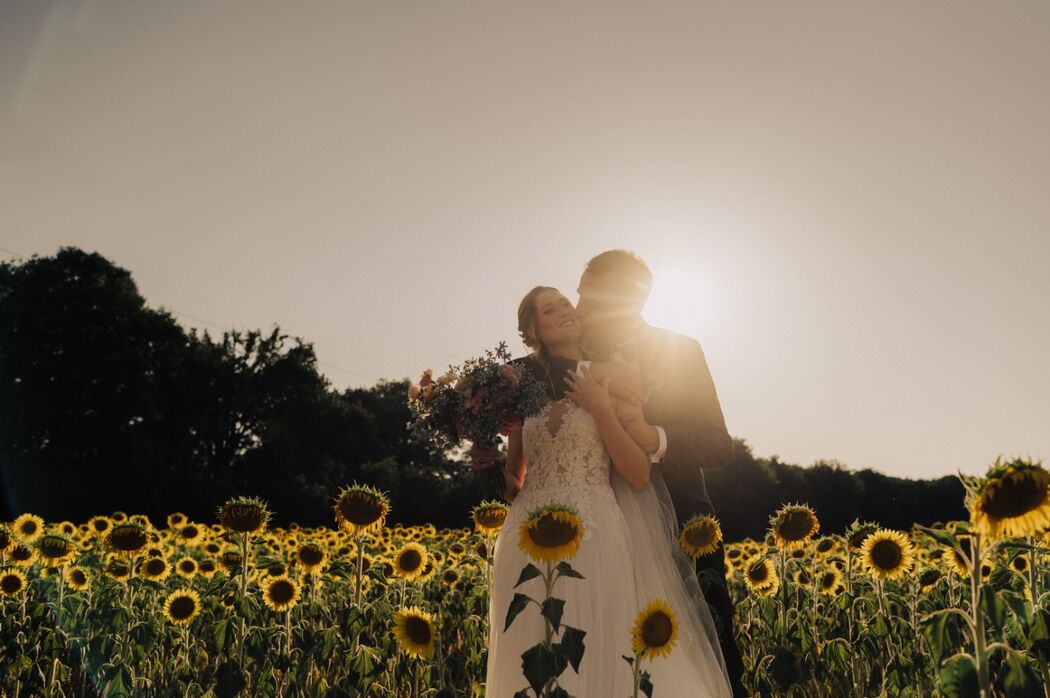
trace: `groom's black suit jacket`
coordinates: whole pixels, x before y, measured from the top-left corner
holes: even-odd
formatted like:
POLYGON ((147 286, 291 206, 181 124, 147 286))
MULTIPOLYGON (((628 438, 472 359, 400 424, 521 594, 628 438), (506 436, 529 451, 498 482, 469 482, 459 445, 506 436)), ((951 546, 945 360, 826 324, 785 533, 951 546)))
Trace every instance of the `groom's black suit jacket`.
MULTIPOLYGON (((706 490, 703 469, 722 467, 732 457, 733 447, 703 350, 697 340, 671 331, 644 324, 634 341, 637 362, 649 392, 644 411, 647 423, 664 428, 667 440, 667 450, 662 460, 656 465, 664 477, 680 524, 699 512, 714 515, 714 509, 706 490)), ((577 368, 576 359, 551 358, 549 370, 538 360, 530 356, 521 359, 548 388, 548 393, 555 399, 562 397, 566 388, 565 372, 577 368)), ((589 359, 608 360, 605 356, 595 355, 589 359)))

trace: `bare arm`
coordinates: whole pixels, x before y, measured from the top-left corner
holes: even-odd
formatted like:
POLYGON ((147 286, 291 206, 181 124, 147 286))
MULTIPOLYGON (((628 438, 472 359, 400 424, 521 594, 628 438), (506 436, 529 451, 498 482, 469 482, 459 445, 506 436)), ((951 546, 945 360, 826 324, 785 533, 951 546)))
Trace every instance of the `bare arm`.
POLYGON ((503 496, 511 502, 523 486, 527 467, 524 457, 522 437, 520 428, 510 432, 508 438, 508 447, 505 474, 505 478, 507 486, 503 496))
POLYGON ((592 414, 604 444, 617 471, 632 488, 640 491, 648 484, 651 465, 649 457, 624 429, 619 420, 609 396, 609 379, 600 384, 584 368, 584 375, 582 379, 570 373, 567 379, 571 387, 565 395, 592 414))

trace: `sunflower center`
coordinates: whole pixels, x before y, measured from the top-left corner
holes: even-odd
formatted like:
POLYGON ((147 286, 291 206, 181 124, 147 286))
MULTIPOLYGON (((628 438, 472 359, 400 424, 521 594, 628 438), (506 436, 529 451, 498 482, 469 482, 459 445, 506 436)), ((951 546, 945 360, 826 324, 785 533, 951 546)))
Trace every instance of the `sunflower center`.
POLYGON ((982 500, 981 509, 994 519, 1005 519, 1019 517, 1037 508, 1047 500, 1050 481, 1050 473, 1043 471, 1026 471, 999 480, 990 486, 982 500))
POLYGON ((431 631, 429 623, 424 618, 414 617, 408 617, 405 622, 405 633, 412 642, 419 645, 427 645, 431 640, 431 631))
POLYGON ((87 577, 85 573, 81 570, 77 569, 72 572, 71 578, 74 583, 78 585, 83 585, 87 583, 87 577))
POLYGON ((476 516, 476 521, 481 525, 487 528, 497 528, 502 527, 508 512, 504 509, 499 509, 493 508, 479 511, 476 516))
POLYGON ((272 601, 277 604, 284 604, 290 602, 294 597, 294 590, 292 584, 285 580, 279 580, 272 584, 269 591, 269 596, 272 601))
POLYGON ((877 530, 877 528, 870 526, 864 526, 849 536, 848 543, 851 549, 858 550, 862 546, 865 539, 877 530))
POLYGON ((135 552, 146 546, 148 542, 148 538, 145 531, 133 525, 123 525, 112 529, 110 535, 111 544, 115 548, 123 552, 135 552))
POLYGON ((422 563, 422 557, 418 551, 413 549, 410 549, 403 552, 399 559, 399 565, 402 570, 408 572, 414 571, 419 568, 422 563))
POLYGON ((6 594, 13 594, 19 591, 23 585, 22 579, 18 576, 13 574, 5 575, 0 579, 0 589, 6 594))
POLYGON ((652 613, 644 620, 641 632, 641 635, 647 647, 654 648, 658 648, 663 646, 670 640, 673 629, 671 619, 663 612, 658 611, 652 613))
POLYGON ((32 553, 31 549, 19 544, 12 549, 11 556, 13 560, 20 561, 28 560, 32 557, 32 553))
POLYGON ((706 547, 713 544, 715 540, 716 534, 715 528, 709 523, 704 523, 700 525, 692 527, 686 530, 685 537, 688 543, 696 547, 706 547))
POLYGON ((785 512, 778 526, 778 532, 783 539, 790 542, 799 541, 804 539, 809 536, 812 530, 812 518, 808 512, 803 510, 785 512))
POLYGON ((192 597, 186 596, 178 596, 171 602, 170 611, 171 616, 177 620, 184 620, 190 618, 194 614, 196 607, 196 602, 192 597))
POLYGON ((356 526, 367 526, 379 520, 383 514, 383 506, 377 497, 364 493, 356 493, 347 496, 339 505, 339 510, 343 517, 356 526))
POLYGON ((266 523, 266 513, 260 506, 253 504, 227 504, 223 512, 222 523, 226 528, 239 533, 249 533, 257 531, 266 523))
POLYGON ((751 566, 748 571, 749 578, 754 582, 761 582, 766 580, 769 575, 768 567, 762 563, 758 563, 751 566))
POLYGON ((556 548, 570 543, 576 537, 576 528, 572 523, 553 518, 550 514, 543 514, 529 530, 530 537, 536 545, 548 548, 556 548))
POLYGON ((144 564, 144 572, 151 576, 156 576, 162 574, 164 571, 166 566, 164 561, 159 558, 151 558, 144 564))
POLYGON ((820 580, 820 584, 823 589, 829 589, 833 587, 837 582, 837 576, 833 573, 826 573, 821 576, 820 580))
POLYGON ((316 546, 310 545, 300 547, 299 552, 299 556, 304 564, 313 566, 321 564, 324 558, 324 554, 322 550, 316 546))
POLYGON ((903 559, 903 554, 899 545, 894 540, 879 540, 872 546, 870 556, 872 563, 879 568, 883 570, 895 570, 901 563, 903 559))

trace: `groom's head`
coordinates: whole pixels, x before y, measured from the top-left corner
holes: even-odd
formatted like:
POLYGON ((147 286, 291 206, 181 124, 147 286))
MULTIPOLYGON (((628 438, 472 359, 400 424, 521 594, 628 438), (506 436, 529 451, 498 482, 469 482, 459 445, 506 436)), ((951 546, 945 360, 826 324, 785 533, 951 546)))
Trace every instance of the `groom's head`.
POLYGON ((579 299, 577 310, 585 333, 595 337, 614 335, 637 321, 648 297, 652 282, 652 274, 645 262, 634 253, 619 248, 603 252, 589 260, 581 277, 578 289, 579 299))

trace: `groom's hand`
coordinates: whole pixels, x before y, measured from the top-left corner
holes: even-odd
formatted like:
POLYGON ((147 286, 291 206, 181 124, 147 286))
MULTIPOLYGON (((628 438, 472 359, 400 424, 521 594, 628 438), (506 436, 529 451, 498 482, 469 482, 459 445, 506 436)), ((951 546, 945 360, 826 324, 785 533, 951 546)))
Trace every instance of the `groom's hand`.
POLYGON ((472 447, 468 453, 472 462, 472 468, 474 472, 480 472, 489 468, 502 457, 502 453, 497 449, 492 449, 472 447))

